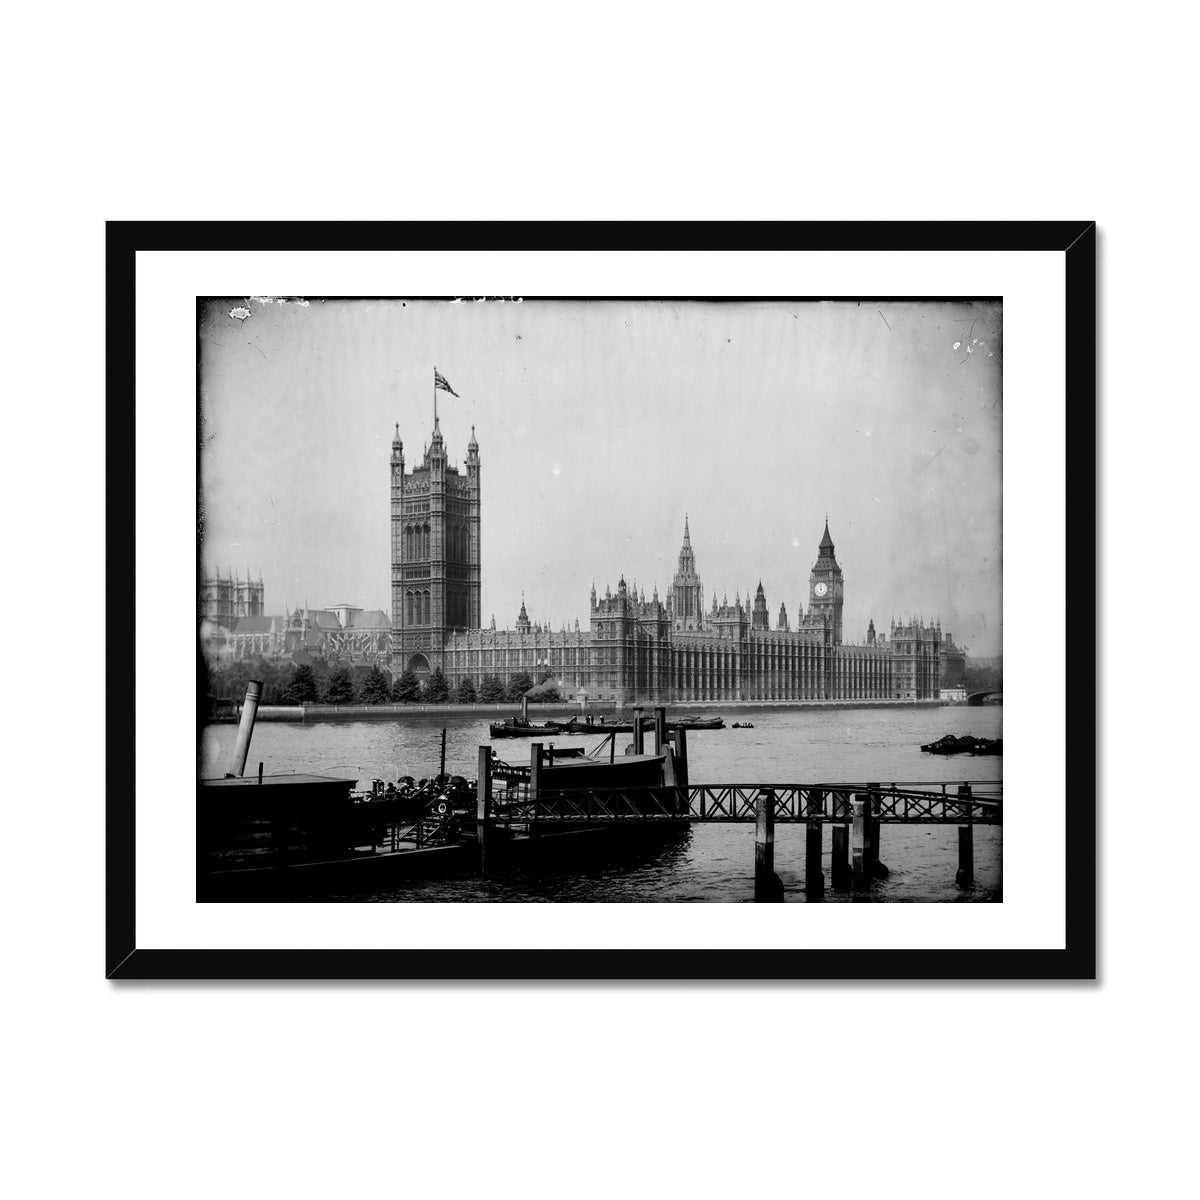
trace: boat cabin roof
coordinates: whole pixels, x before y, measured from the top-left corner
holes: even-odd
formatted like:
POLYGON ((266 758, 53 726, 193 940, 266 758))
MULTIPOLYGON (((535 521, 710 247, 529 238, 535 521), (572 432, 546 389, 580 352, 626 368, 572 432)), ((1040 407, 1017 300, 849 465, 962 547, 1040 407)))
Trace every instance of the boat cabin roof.
POLYGON ((612 764, 604 757, 593 759, 584 758, 580 759, 574 758, 554 763, 554 770, 582 767, 607 767, 611 765, 625 764, 648 763, 652 762, 661 763, 664 759, 665 755, 645 754, 639 755, 635 754, 627 755, 618 753, 615 757, 612 764))

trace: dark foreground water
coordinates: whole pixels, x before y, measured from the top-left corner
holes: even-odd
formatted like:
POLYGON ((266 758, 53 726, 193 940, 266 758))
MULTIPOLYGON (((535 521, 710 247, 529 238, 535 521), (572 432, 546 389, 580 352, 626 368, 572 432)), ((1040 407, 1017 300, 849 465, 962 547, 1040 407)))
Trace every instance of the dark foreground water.
MULTIPOLYGON (((726 721, 753 721, 755 729, 688 733, 689 771, 691 782, 743 784, 992 782, 1001 779, 1002 758, 923 755, 918 747, 948 733, 1001 737, 1002 707, 951 707, 912 709, 731 709, 722 713, 726 721)), ((696 826, 673 843, 571 865, 571 869, 517 871, 481 878, 404 881, 376 894, 340 898, 362 901, 746 901, 753 893, 754 826, 750 824, 696 826)), ((406 773, 418 778, 438 772, 441 730, 447 729, 447 771, 475 778, 478 746, 490 742, 487 718, 407 715, 395 721, 314 724, 260 723, 255 730, 246 773, 263 763, 265 773, 304 772, 387 779, 406 773)), ((884 826, 880 856, 891 875, 873 885, 873 899, 904 902, 996 901, 1002 897, 1002 828, 975 827, 975 887, 966 891, 953 883, 957 862, 957 826, 884 826)), ((804 826, 776 826, 775 863, 789 902, 804 900, 804 826)), ((205 729, 200 750, 202 776, 220 776, 228 767, 237 727, 221 724, 205 729)), ((494 742, 496 754, 510 762, 528 762, 529 745, 520 739, 494 742)), ((561 744, 595 746, 603 735, 561 738, 561 744)), ((824 870, 829 881, 830 831, 825 829, 824 870)), ((618 735, 618 752, 632 735, 618 735)), ((826 888, 828 901, 844 899, 826 888)))

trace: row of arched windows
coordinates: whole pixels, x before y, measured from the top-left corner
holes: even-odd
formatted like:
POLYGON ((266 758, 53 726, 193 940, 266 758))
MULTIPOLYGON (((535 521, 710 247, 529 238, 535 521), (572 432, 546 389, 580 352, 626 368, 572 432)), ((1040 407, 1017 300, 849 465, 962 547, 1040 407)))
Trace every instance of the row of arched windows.
POLYGON ((405 622, 406 626, 425 624, 430 624, 430 591, 426 590, 409 591, 405 592, 405 622))
MULTIPOLYGON (((404 597, 404 622, 406 626, 431 624, 430 590, 426 589, 406 590, 404 597)), ((462 628, 467 626, 469 617, 468 596, 464 593, 450 591, 446 598, 446 621, 452 627, 462 628)))
MULTIPOLYGON (((431 558, 430 524, 410 525, 404 528, 404 561, 408 562, 431 558)), ((469 534, 466 525, 451 525, 445 529, 445 552, 450 561, 465 563, 469 560, 469 534)))
POLYGON ((422 526, 406 526, 404 530, 404 560, 410 562, 416 559, 424 559, 430 557, 430 526, 426 524, 422 526))

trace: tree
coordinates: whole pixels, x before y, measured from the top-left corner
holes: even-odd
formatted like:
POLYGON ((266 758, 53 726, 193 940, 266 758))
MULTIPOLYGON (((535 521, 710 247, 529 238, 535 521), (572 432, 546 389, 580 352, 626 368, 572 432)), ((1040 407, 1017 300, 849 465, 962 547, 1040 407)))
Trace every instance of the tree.
POLYGON ((422 698, 425 703, 437 704, 446 703, 449 699, 449 687, 446 679, 440 667, 434 670, 426 681, 423 691, 422 698))
POLYGON ((505 698, 505 690, 502 682, 496 675, 489 674, 482 676, 479 692, 480 702, 493 704, 503 702, 505 698))
POLYGON ((355 686, 352 674, 349 668, 345 666, 339 666, 330 673, 327 699, 328 703, 336 705, 353 703, 355 699, 355 686))
POLYGON ((377 664, 372 664, 362 686, 362 699, 365 704, 374 705, 388 702, 390 697, 390 689, 387 677, 377 664))
POLYGON ((507 690, 507 698, 512 701, 518 701, 533 685, 533 681, 527 673, 519 672, 511 678, 507 690))
POLYGON ((392 700, 396 703, 408 703, 418 700, 420 693, 420 684, 412 668, 406 670, 393 682, 392 693, 392 700))
POLYGON ((969 693, 1002 689, 1002 671, 995 666, 975 666, 967 665, 964 671, 964 683, 969 693))
POLYGON ((263 682, 262 703, 266 705, 276 705, 288 703, 287 696, 294 672, 292 664, 286 661, 281 662, 277 659, 263 660, 261 678, 263 682))
POLYGON ((296 668, 290 683, 285 692, 285 703, 292 705, 299 705, 316 703, 319 695, 317 681, 311 665, 303 664, 296 668))
POLYGON ((318 700, 323 702, 327 696, 330 679, 330 668, 328 662, 322 657, 313 657, 310 662, 317 688, 318 700))
POLYGON ((465 677, 458 685, 456 691, 456 699, 459 704, 475 704, 478 699, 476 688, 472 677, 465 677))

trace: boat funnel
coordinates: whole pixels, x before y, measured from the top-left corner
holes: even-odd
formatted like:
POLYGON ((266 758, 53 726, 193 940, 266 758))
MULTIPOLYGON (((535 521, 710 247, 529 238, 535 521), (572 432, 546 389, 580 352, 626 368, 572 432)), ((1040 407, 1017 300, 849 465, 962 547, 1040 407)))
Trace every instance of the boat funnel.
POLYGON ((523 695, 521 698, 521 716, 523 721, 528 721, 528 701, 527 697, 523 695))
POLYGON ((232 774, 237 777, 243 776, 256 717, 262 686, 261 681, 250 680, 248 683, 233 755, 232 774))

